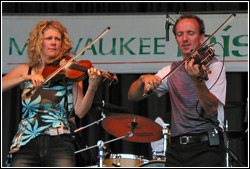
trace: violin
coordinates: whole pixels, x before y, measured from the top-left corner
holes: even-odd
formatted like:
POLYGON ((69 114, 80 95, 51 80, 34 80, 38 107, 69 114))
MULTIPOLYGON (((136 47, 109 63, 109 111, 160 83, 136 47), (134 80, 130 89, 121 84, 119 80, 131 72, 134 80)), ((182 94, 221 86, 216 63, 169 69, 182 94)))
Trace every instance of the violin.
MULTIPOLYGON (((81 60, 77 62, 72 62, 67 68, 60 71, 55 75, 54 74, 60 67, 59 63, 57 66, 53 61, 51 64, 47 64, 44 69, 42 73, 42 75, 45 79, 46 80, 42 83, 44 84, 50 80, 50 82, 55 82, 65 78, 70 81, 74 82, 78 82, 84 80, 88 77, 88 73, 87 72, 89 68, 93 67, 91 61, 87 60, 81 60)), ((103 81, 109 80, 110 81, 108 85, 109 86, 114 83, 114 84, 118 83, 118 79, 115 73, 113 75, 111 71, 106 72, 101 72, 103 77, 104 77, 103 81)), ((32 96, 37 89, 32 85, 27 92, 23 93, 23 99, 25 99, 32 96)), ((61 62, 68 62, 66 61, 70 59, 73 57, 67 56, 63 56, 62 59, 60 57, 61 62)), ((58 60, 54 61, 57 62, 58 62, 58 60)))
POLYGON ((197 64, 199 65, 199 70, 201 74, 201 75, 197 77, 199 80, 200 81, 204 80, 208 80, 208 75, 207 71, 204 71, 202 67, 202 65, 205 65, 207 67, 212 61, 215 54, 215 50, 211 47, 214 43, 210 44, 200 48, 191 55, 190 60, 193 59, 194 59, 194 65, 197 64))
MULTIPOLYGON (((87 70, 93 66, 90 60, 81 60, 77 62, 72 62, 67 68, 62 70, 56 74, 56 75, 51 78, 51 81, 57 81, 63 78, 67 78, 67 80, 74 82, 78 82, 84 80, 88 77, 87 70)), ((60 58, 60 62, 57 61, 59 60, 55 60, 54 62, 47 64, 42 73, 42 75, 44 78, 48 78, 60 67, 60 63, 62 62, 66 62, 73 57, 67 56, 63 56, 60 58)), ((111 81, 108 86, 110 86, 113 82, 116 83, 118 79, 117 79, 116 75, 111 73, 111 71, 106 72, 108 73, 102 72, 102 75, 105 79, 103 81, 107 80, 107 79, 111 81)))
MULTIPOLYGON (((75 59, 80 55, 98 40, 107 33, 110 29, 110 27, 107 27, 104 31, 100 33, 97 37, 73 57, 68 56, 64 56, 61 52, 53 61, 53 59, 47 62, 48 63, 42 74, 45 77, 45 81, 42 83, 44 84, 51 80, 51 79, 56 80, 66 77, 74 82, 80 81, 87 78, 87 73, 86 73, 89 68, 93 67, 91 62, 86 60, 84 61, 75 62, 75 59)), ((22 93, 22 99, 25 99, 31 97, 35 93, 37 89, 35 88, 33 84, 32 84, 26 88, 28 89, 22 93)), ((112 82, 118 82, 116 75, 112 76, 110 71, 110 73, 102 73, 103 76, 109 79, 111 79, 111 81, 110 86, 112 82)))

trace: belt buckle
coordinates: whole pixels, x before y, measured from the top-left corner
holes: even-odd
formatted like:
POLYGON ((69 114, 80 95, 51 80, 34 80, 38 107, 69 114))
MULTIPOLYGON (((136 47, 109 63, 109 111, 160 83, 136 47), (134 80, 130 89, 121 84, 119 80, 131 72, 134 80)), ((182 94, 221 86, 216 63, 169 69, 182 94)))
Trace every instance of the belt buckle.
POLYGON ((63 128, 64 127, 61 127, 57 128, 51 128, 48 130, 49 134, 49 135, 54 136, 64 134, 69 134, 70 132, 70 131, 63 128))
POLYGON ((181 136, 180 139, 180 144, 188 144, 189 142, 189 136, 181 136), (184 140, 183 141, 183 139, 184 139, 184 140))
POLYGON ((58 130, 56 128, 53 128, 49 129, 49 132, 51 136, 59 135, 58 134, 58 130))

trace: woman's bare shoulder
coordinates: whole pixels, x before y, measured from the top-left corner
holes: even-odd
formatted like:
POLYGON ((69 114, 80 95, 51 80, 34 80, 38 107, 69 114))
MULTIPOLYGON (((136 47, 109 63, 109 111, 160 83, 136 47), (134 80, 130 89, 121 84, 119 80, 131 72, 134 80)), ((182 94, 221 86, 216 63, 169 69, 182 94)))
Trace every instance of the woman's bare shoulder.
POLYGON ((15 77, 24 75, 28 73, 29 65, 25 63, 26 64, 22 64, 14 68, 8 73, 6 74, 10 76, 15 76, 15 77))

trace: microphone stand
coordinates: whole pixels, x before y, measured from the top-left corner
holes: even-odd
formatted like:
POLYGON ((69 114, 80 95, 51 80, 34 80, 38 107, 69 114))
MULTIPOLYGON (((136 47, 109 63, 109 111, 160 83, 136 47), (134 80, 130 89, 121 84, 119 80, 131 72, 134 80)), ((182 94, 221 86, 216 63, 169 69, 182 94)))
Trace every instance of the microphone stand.
POLYGON ((99 159, 99 163, 98 167, 102 167, 103 165, 104 154, 103 156, 104 152, 103 147, 104 146, 104 142, 101 140, 100 139, 97 143, 97 145, 99 149, 99 153, 98 157, 99 159))

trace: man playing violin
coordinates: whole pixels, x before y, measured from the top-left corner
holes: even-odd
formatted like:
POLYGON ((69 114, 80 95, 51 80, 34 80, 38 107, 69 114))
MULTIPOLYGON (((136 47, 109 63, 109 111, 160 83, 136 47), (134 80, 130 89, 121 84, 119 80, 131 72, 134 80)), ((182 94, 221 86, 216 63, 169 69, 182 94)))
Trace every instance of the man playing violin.
POLYGON ((33 29, 30 33, 30 37, 28 41, 28 63, 20 65, 12 70, 2 78, 2 90, 3 92, 19 85, 24 92, 31 86, 37 89, 35 93, 29 97, 22 98, 22 117, 17 133, 13 139, 7 163, 8 166, 19 167, 72 167, 76 166, 74 142, 72 140, 68 119, 70 112, 74 110, 76 115, 81 118, 85 116, 91 106, 100 81, 102 72, 93 67, 89 68, 87 71, 89 78, 89 84, 85 96, 83 92, 83 85, 82 81, 77 82, 73 82, 64 78, 53 82, 44 83, 45 78, 41 75, 46 67, 47 62, 53 60, 59 56, 66 56, 71 54, 71 42, 66 27, 59 22, 53 20, 51 21, 40 21, 33 29))
MULTIPOLYGON (((225 148, 223 136, 223 130, 224 112, 223 105, 225 104, 226 88, 226 83, 225 70, 222 64, 218 59, 214 57, 208 66, 197 64, 193 58, 186 60, 172 75, 167 78, 162 78, 181 63, 181 61, 176 62, 171 65, 167 66, 160 70, 154 75, 141 75, 131 86, 128 93, 128 99, 132 101, 139 101, 148 97, 152 94, 155 94, 159 97, 168 92, 170 93, 171 109, 171 128, 170 143, 167 148, 165 167, 220 167, 225 166, 225 148), (209 80, 200 79, 201 72, 206 72, 209 80)), ((191 56, 193 52, 199 49, 201 44, 205 38, 205 27, 202 19, 194 15, 182 15, 176 22, 173 28, 175 38, 184 60, 191 56)))

